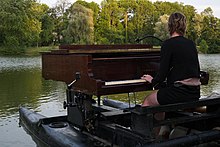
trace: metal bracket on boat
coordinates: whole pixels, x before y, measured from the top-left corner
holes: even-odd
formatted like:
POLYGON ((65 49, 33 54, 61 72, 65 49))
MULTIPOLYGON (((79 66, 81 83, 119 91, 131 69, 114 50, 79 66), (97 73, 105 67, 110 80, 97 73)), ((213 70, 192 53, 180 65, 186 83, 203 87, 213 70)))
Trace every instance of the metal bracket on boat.
MULTIPOLYGON (((71 95, 71 91, 73 84, 77 82, 81 77, 81 76, 80 72, 76 72, 75 75, 75 80, 74 80, 69 84, 67 86, 67 99, 69 99, 70 101, 71 95)), ((73 107, 78 105, 72 103, 72 102, 67 100, 67 102, 65 101, 64 100, 63 107, 65 109, 70 106, 73 107)))
POLYGON ((67 98, 68 96, 67 100, 68 98, 67 103, 65 100, 63 103, 63 108, 66 109, 68 107, 76 107, 77 105, 77 103, 73 101, 72 102, 71 96, 71 92, 69 91, 66 93, 68 94, 67 98))
POLYGON ((65 100, 63 103, 63 108, 66 109, 69 105, 65 100))
POLYGON ((43 119, 39 119, 39 120, 37 124, 38 128, 39 127, 44 123, 43 119))
POLYGON ((200 71, 200 81, 202 85, 207 85, 209 80, 209 73, 204 71, 200 71))
POLYGON ((76 72, 75 75, 75 80, 74 80, 69 84, 67 85, 68 89, 71 89, 73 84, 78 81, 81 77, 81 76, 80 72, 76 72))

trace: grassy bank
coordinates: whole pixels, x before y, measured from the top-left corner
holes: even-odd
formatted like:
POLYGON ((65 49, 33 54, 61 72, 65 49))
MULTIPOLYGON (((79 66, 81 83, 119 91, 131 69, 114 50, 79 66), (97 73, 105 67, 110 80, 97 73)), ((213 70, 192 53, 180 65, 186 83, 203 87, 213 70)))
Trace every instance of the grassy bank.
POLYGON ((37 47, 27 48, 24 53, 24 55, 29 56, 39 56, 40 55, 40 51, 41 52, 49 51, 53 49, 58 49, 58 47, 56 46, 46 46, 44 47, 37 47))
POLYGON ((22 56, 39 56, 41 51, 42 52, 48 51, 53 49, 57 49, 59 47, 57 46, 45 46, 43 47, 37 47, 21 48, 10 48, 0 47, 0 55, 3 56, 19 56, 17 55, 22 56))

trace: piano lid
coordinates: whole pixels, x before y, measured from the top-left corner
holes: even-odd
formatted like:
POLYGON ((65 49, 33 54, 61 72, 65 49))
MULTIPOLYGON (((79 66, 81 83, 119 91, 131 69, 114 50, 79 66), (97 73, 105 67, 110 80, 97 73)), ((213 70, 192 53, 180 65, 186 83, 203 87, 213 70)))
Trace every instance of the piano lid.
POLYGON ((144 44, 126 44, 122 45, 63 45, 59 46, 59 49, 62 50, 67 50, 69 54, 70 53, 74 53, 91 54, 108 53, 128 53, 137 52, 135 53, 141 52, 145 52, 158 51, 161 49, 157 48, 153 48, 153 46, 144 44))

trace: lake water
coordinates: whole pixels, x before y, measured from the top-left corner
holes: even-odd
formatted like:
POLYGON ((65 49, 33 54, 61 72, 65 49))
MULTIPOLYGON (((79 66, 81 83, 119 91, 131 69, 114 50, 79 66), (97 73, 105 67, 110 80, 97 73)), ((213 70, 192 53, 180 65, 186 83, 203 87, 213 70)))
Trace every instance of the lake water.
MULTIPOLYGON (((24 106, 28 108, 38 112, 46 116, 55 116, 62 115, 66 114, 66 110, 63 109, 63 101, 66 99, 65 92, 66 85, 61 82, 51 81, 47 81, 42 78, 41 71, 41 57, 0 57, 0 147, 35 147, 36 145, 30 136, 24 131, 22 127, 19 127, 19 117, 18 110, 19 106, 24 106)), ((212 55, 199 55, 201 69, 209 72, 210 76, 209 85, 201 87, 201 91, 202 95, 206 96, 213 92, 217 92, 220 93, 220 54, 216 54, 212 55)), ((143 94, 137 94, 138 102, 142 102, 143 94)), ((121 95, 117 95, 113 98, 121 100, 121 95)), ((126 100, 123 95, 123 99, 126 100)))

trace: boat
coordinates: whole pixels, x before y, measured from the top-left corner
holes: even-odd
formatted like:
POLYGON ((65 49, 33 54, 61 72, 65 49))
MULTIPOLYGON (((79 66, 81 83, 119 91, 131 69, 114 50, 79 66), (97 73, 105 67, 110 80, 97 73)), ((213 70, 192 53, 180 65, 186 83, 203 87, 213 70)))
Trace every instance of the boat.
MULTIPOLYGON (((95 135, 95 132, 89 133, 88 131, 81 129, 77 127, 73 124, 68 121, 67 116, 47 117, 26 108, 20 106, 19 110, 20 118, 20 123, 31 136, 38 146, 65 147, 74 147, 101 146, 99 147, 108 146, 121 146, 125 147, 130 146, 130 147, 151 146, 163 147, 170 146, 168 147, 183 146, 191 146, 201 144, 208 146, 219 146, 220 132, 220 128, 216 127, 216 128, 209 124, 216 124, 213 122, 204 122, 207 123, 201 131, 201 129, 190 129, 185 126, 188 122, 189 118, 184 119, 180 118, 183 122, 179 125, 173 128, 173 132, 170 134, 170 138, 166 140, 154 139, 147 137, 147 138, 137 132, 133 132, 129 129, 114 123, 110 125, 110 122, 103 121, 112 127, 100 125, 99 128, 103 129, 104 133, 108 133, 113 131, 116 135, 123 142, 119 143, 118 141, 111 142, 104 137, 95 135), (107 127, 108 131, 106 131, 103 127, 107 127), (207 129, 208 126, 215 129, 207 129), (203 130, 205 128, 207 130, 203 130)), ((103 102, 106 106, 110 106, 113 108, 120 110, 127 111, 127 109, 136 109, 133 107, 129 108, 129 104, 124 102, 108 99, 104 99, 103 102)), ((204 102, 209 105, 211 105, 213 101, 220 104, 220 94, 215 94, 215 93, 207 98, 203 98, 198 105, 204 105, 204 102)), ((203 120, 207 120, 212 118, 218 118, 220 117, 219 113, 218 115, 206 116, 207 112, 206 115, 195 118, 191 116, 190 117, 195 120, 190 120, 197 123, 194 124, 200 126, 197 122, 203 120)), ((192 107, 192 103, 188 104, 183 103, 175 106, 170 104, 166 109, 176 109, 176 107, 182 107, 186 108, 192 107)), ((159 107, 156 109, 164 109, 163 107, 159 107)), ((179 120, 175 118, 177 122, 179 120)), ((219 120, 216 121, 219 122, 219 120)))
MULTIPOLYGON (((220 95, 216 93, 196 101, 158 106, 153 106, 143 107, 135 103, 133 105, 130 101, 131 98, 128 95, 128 103, 123 102, 110 99, 102 99, 103 96, 107 95, 125 93, 132 93, 149 90, 153 89, 152 85, 138 78, 146 72, 155 75, 159 66, 159 50, 149 45, 140 45, 63 45, 57 50, 42 53, 42 75, 47 80, 64 81, 67 85, 66 94, 67 98, 63 105, 64 109, 67 109, 67 116, 46 117, 23 107, 19 109, 21 124, 24 128, 33 138, 39 146, 64 147, 90 146, 115 147, 130 147, 155 146, 159 147, 172 146, 191 146, 200 144, 211 143, 217 144, 220 137, 220 131, 219 127, 220 121, 220 95), (169 126, 172 131, 167 138, 159 138, 154 134, 154 129, 165 125, 169 126), (166 112, 166 118, 160 121, 154 120, 154 113, 166 112)), ((202 84, 208 84, 209 74, 201 70, 200 77, 202 84)))

